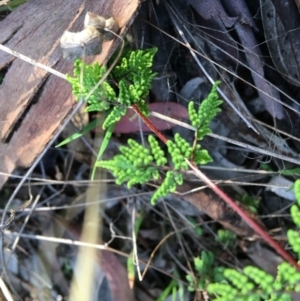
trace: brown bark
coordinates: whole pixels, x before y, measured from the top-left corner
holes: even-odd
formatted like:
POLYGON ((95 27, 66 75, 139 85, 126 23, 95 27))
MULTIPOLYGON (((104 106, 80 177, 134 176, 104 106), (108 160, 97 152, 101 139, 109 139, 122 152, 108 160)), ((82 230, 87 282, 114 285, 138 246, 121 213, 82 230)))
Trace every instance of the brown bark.
MULTIPOLYGON (((43 150, 68 114, 72 109, 74 102, 69 84, 65 81, 53 75, 48 76, 47 72, 29 64, 6 53, 0 51, 0 70, 8 65, 8 71, 0 88, 0 120, 1 124, 0 135, 0 171, 4 173, 12 173, 16 167, 28 167, 43 150)), ((83 2, 79 0, 70 1, 50 0, 41 1, 33 0, 21 6, 5 18, 0 24, 0 43, 14 50, 63 73, 72 73, 73 63, 62 59, 62 52, 59 46, 59 40, 65 30, 76 31, 82 30, 84 17, 88 11, 107 17, 113 16, 118 22, 121 28, 120 35, 124 35, 128 27, 133 21, 138 5, 138 0, 117 0, 105 1, 87 0, 83 2)), ((102 64, 106 62, 120 43, 120 38, 104 43, 102 53, 98 56, 86 58, 87 62, 97 61, 102 64)), ((0 187, 6 182, 7 176, 0 174, 0 187)))

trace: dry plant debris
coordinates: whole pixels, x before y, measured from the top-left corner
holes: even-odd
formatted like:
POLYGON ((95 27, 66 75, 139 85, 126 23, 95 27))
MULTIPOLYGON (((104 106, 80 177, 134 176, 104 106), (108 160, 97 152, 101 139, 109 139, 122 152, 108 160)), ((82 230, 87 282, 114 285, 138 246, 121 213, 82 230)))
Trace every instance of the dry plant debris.
MULTIPOLYGON (((199 2, 191 0, 186 2, 176 1, 148 1, 141 4, 140 13, 131 29, 131 35, 138 48, 152 45, 160 47, 154 67, 159 74, 154 81, 150 102, 169 117, 185 121, 184 109, 188 98, 193 97, 196 104, 205 98, 210 88, 207 79, 199 69, 189 51, 172 38, 182 38, 176 31, 181 31, 200 54, 198 58, 210 76, 223 81, 221 89, 261 135, 254 133, 225 103, 222 112, 211 125, 215 136, 206 138, 203 143, 214 159, 213 164, 204 170, 206 174, 225 189, 232 197, 237 198, 250 194, 259 198, 261 220, 253 213, 248 212, 284 246, 286 242, 285 232, 291 225, 289 217, 284 216, 285 208, 290 206, 291 194, 286 191, 299 175, 299 111, 299 82, 297 66, 299 61, 299 14, 295 1, 289 0, 285 9, 280 1, 274 0, 251 3, 240 0, 234 3, 228 0, 199 2), (144 20, 170 34, 172 39, 149 25, 144 20), (270 24, 277 24, 277 28, 270 34, 270 24), (226 138, 242 143, 234 146, 226 138), (286 48, 277 46, 286 40, 286 48), (223 136, 224 140, 215 139, 216 135, 223 136), (256 152, 251 146, 261 150, 256 152)), ((137 234, 137 250, 141 262, 153 259, 143 282, 133 281, 136 300, 154 300, 160 297, 171 279, 176 279, 177 294, 183 288, 183 300, 199 300, 207 298, 204 292, 190 293, 187 289, 186 274, 194 272, 190 262, 204 249, 212 250, 222 264, 239 268, 254 263, 274 274, 280 258, 269 250, 247 225, 214 194, 190 175, 186 175, 184 186, 180 190, 184 195, 171 195, 153 208, 148 206, 152 190, 151 185, 129 189, 115 185, 112 177, 108 175, 107 194, 98 196, 104 204, 103 240, 112 242, 110 246, 129 255, 132 249, 131 239, 134 226, 132 220, 142 219, 140 230, 137 234), (239 237, 233 244, 213 239, 222 227, 230 230, 239 237), (139 212, 133 216, 133 207, 139 212)), ((1 52, 0 57, 0 69, 8 68, 0 89, 0 100, 12 98, 16 101, 1 103, 0 120, 5 121, 1 128, 0 171, 10 173, 17 167, 28 167, 49 141, 73 105, 69 87, 60 79, 1 52), (39 119, 35 116, 46 116, 39 119)), ((65 73, 71 73, 72 64, 62 59, 58 46, 60 37, 65 29, 76 32, 81 30, 86 10, 103 15, 103 11, 108 11, 107 17, 113 15, 119 23, 122 35, 132 21, 138 4, 134 1, 104 2, 87 1, 83 9, 80 1, 63 4, 59 1, 47 1, 42 4, 32 0, 9 15, 0 23, 0 42, 23 54, 65 73), (28 14, 35 16, 28 22, 28 14), (45 37, 47 30, 52 34, 45 37)), ((89 179, 86 165, 72 161, 72 155, 56 150, 44 158, 43 164, 47 165, 46 174, 40 169, 33 174, 47 183, 42 190, 30 183, 34 198, 40 195, 43 202, 47 202, 51 209, 45 206, 35 210, 23 234, 58 237, 63 234, 78 240, 78 235, 84 209, 82 202, 89 179), (51 180, 60 177, 64 180, 56 183, 51 180), (61 209, 54 212, 51 205, 61 209)), ((59 295, 68 295, 76 254, 76 248, 37 243, 24 237, 13 254, 12 262, 8 267, 14 288, 20 294, 34 300, 43 298, 55 300, 59 295), (50 287, 35 279, 29 271, 31 266, 38 266, 34 271, 50 283, 50 287), (48 259, 41 263, 41 252, 48 259), (18 267, 18 263, 25 265, 25 271, 18 267)), ((139 140, 138 129, 145 130, 132 115, 123 120, 115 131, 139 140)), ((113 275, 115 257, 110 253, 102 253, 103 264, 99 258, 98 268, 102 267, 106 276, 113 275)), ((169 136, 177 132, 193 140, 193 134, 188 128, 180 128, 171 122, 164 120, 161 130, 166 129, 169 136)), ((124 143, 124 137, 115 135, 107 155, 112 157, 124 143)), ((117 44, 117 40, 114 45, 105 42, 102 55, 95 57, 99 62, 106 61, 117 44)), ((9 230, 17 232, 22 226, 27 209, 16 213, 15 221, 9 230)), ((24 186, 14 203, 14 208, 20 207, 27 199, 28 187, 24 186)), ((13 181, 3 187, 3 201, 11 194, 13 181)), ((101 283, 93 293, 104 293, 105 285, 101 283)), ((126 279, 125 270, 121 268, 119 281, 126 279)), ((1 176, 0 187, 7 181, 7 176, 1 176)), ((90 162, 92 157, 88 155, 81 161, 90 162)), ((12 244, 12 233, 6 232, 11 241, 5 242, 12 244)), ((142 271, 146 267, 141 263, 142 271)))

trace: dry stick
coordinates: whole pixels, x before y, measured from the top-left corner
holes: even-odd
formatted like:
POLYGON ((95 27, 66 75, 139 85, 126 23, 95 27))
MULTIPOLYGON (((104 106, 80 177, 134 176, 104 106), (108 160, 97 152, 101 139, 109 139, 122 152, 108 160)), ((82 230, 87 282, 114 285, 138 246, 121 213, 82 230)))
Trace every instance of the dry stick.
POLYGON ((57 76, 66 80, 66 75, 65 75, 62 73, 51 68, 32 59, 13 50, 12 50, 5 46, 1 44, 0 45, 0 50, 2 50, 22 60, 31 64, 44 70, 57 76))
MULTIPOLYGON (((272 238, 264 229, 260 226, 248 215, 226 194, 214 183, 204 174, 198 169, 196 165, 185 158, 185 160, 190 167, 194 172, 195 175, 200 179, 220 197, 224 201, 247 223, 249 227, 250 227, 258 234, 284 258, 288 262, 293 266, 300 272, 300 267, 297 263, 295 259, 274 240, 272 238)), ((132 107, 135 111, 152 131, 166 144, 168 139, 162 135, 159 131, 144 115, 135 105, 132 107)))
POLYGON ((171 236, 177 232, 174 231, 169 233, 156 245, 156 246, 152 252, 151 252, 149 260, 148 260, 144 270, 141 276, 142 278, 143 279, 148 269, 155 254, 161 245, 171 236))
POLYGON ((6 285, 2 279, 1 277, 0 279, 0 286, 2 293, 5 297, 7 301, 14 301, 14 300, 11 295, 11 294, 6 285))

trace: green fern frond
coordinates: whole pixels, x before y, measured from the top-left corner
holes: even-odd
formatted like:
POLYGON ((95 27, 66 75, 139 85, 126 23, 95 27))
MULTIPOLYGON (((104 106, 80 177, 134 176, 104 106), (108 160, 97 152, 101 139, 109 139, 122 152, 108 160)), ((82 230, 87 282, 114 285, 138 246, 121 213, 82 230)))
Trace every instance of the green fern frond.
MULTIPOLYGON (((106 71, 106 67, 104 66, 100 67, 98 63, 95 62, 92 66, 85 63, 81 60, 76 60, 74 63, 74 77, 67 75, 66 78, 68 82, 72 85, 72 92, 75 96, 77 101, 82 98, 84 99, 89 93, 96 85, 106 71)), ((107 82, 103 82, 88 99, 87 102, 88 105, 86 109, 88 111, 101 111, 106 110, 110 107, 108 101, 116 101, 116 94, 114 90, 107 82)))
POLYGON ((130 53, 127 52, 123 57, 120 65, 115 67, 112 72, 113 78, 117 79, 117 81, 123 81, 122 85, 125 85, 127 90, 123 92, 127 95, 124 100, 120 96, 120 102, 128 105, 137 104, 145 115, 148 116, 149 112, 143 104, 146 97, 147 97, 152 86, 152 82, 153 78, 158 74, 152 71, 152 67, 153 61, 154 56, 157 51, 157 48, 149 48, 151 49, 133 51, 130 53), (141 107, 139 106, 141 103, 141 107))
MULTIPOLYGON (((298 204, 294 204, 291 208, 291 216, 293 220, 297 227, 300 227, 300 210, 299 205, 300 207, 300 180, 297 180, 294 185, 294 192, 296 197, 297 203, 298 204)), ((290 228, 287 232, 287 236, 290 244, 291 245, 294 252, 298 254, 298 258, 300 258, 300 236, 299 231, 296 231, 290 228)))
POLYGON ((290 291, 284 290, 282 285, 278 282, 275 281, 274 277, 270 275, 264 271, 258 268, 252 266, 248 266, 243 269, 243 273, 239 272, 234 269, 224 269, 224 276, 227 283, 212 283, 207 286, 207 290, 210 294, 219 296, 213 300, 217 301, 222 300, 226 301, 233 300, 243 300, 247 301, 258 300, 256 301, 265 300, 291 300, 290 291))
POLYGON ((203 250, 200 257, 194 258, 194 263, 195 269, 197 273, 197 279, 196 284, 190 274, 186 276, 186 277, 190 284, 188 290, 193 291, 200 289, 201 290, 206 290, 208 285, 213 282, 222 282, 224 279, 223 273, 225 268, 221 267, 215 267, 215 258, 213 253, 209 251, 205 251, 203 250))
MULTIPOLYGON (((185 161, 184 159, 185 157, 185 153, 189 153, 189 150, 183 151, 181 150, 185 148, 183 147, 182 149, 179 144, 178 146, 176 141, 168 140, 167 143, 168 151, 171 156, 172 161, 174 165, 174 169, 177 170, 186 170, 188 169, 188 165, 185 161)), ((174 138, 180 136, 177 132, 174 136, 174 138)))
MULTIPOLYGON (((87 100, 86 112, 97 111, 105 111, 109 109, 111 103, 118 103, 127 107, 136 104, 145 115, 149 117, 149 112, 148 108, 145 104, 145 98, 149 93, 153 78, 158 74, 152 71, 152 65, 154 56, 158 48, 151 48, 151 49, 126 52, 122 59, 121 63, 112 70, 112 74, 107 78, 114 79, 118 84, 118 91, 115 91, 113 87, 105 80, 87 100)), ((81 60, 74 61, 74 77, 67 75, 67 79, 72 86, 72 91, 76 98, 78 100, 87 96, 91 90, 95 87, 106 71, 106 66, 101 66, 96 62, 92 65, 87 64, 81 60)), ((103 126, 104 129, 121 118, 126 112, 123 107, 119 110, 115 109, 109 114, 103 126)))
MULTIPOLYGON (((116 178, 116 183, 121 184, 126 181, 129 188, 130 187, 135 184, 142 184, 154 180, 158 180, 160 177, 158 167, 166 164, 167 160, 164 152, 154 137, 150 135, 148 138, 150 150, 131 139, 128 140, 128 146, 124 146, 120 147, 121 154, 117 155, 111 160, 106 161, 104 160, 96 162, 96 167, 101 167, 110 170, 116 178)), ((183 177, 181 173, 172 171, 168 171, 162 184, 154 194, 151 199, 151 203, 153 204, 161 197, 165 196, 169 193, 175 191, 177 186, 183 184, 183 177)))
POLYGON ((155 161, 155 164, 158 166, 164 166, 166 163, 167 165, 167 159, 166 159, 164 151, 163 151, 158 142, 152 135, 149 135, 148 140, 151 150, 153 156, 155 161))
POLYGON ((154 137, 148 139, 151 140, 151 144, 155 147, 150 150, 131 139, 128 140, 128 146, 121 146, 120 149, 121 154, 117 155, 111 160, 105 161, 106 160, 96 162, 97 167, 101 167, 112 171, 116 179, 116 184, 121 184, 126 181, 129 188, 130 187, 135 184, 142 184, 150 181, 151 180, 158 180, 159 176, 159 171, 155 164, 162 151, 153 141, 154 137))
MULTIPOLYGON (((197 287, 193 287, 192 279, 189 274, 187 278, 190 283, 190 288, 205 290, 210 294, 212 300, 219 301, 230 301, 234 300, 253 301, 292 301, 291 293, 300 292, 300 272, 296 268, 285 262, 281 263, 278 267, 278 273, 276 278, 264 271, 254 266, 247 266, 240 272, 234 269, 228 269, 220 270, 224 278, 220 278, 219 281, 215 281, 212 274, 208 272, 213 270, 214 259, 213 255, 203 251, 200 258, 194 258, 195 268, 200 280, 197 279, 197 287), (203 273, 210 276, 203 283, 203 273)), ((298 231, 290 230, 288 235, 288 239, 294 250, 299 256, 300 236, 298 231)), ((297 203, 299 203, 300 194, 296 192, 300 187, 300 179, 295 184, 295 192, 297 199, 297 203)), ((292 214, 293 220, 298 219, 298 210, 296 215, 292 214)), ((297 207, 299 205, 292 205, 297 207)))
POLYGON ((102 127, 104 130, 121 119, 121 117, 125 115, 127 110, 127 107, 115 106, 108 115, 103 123, 102 127))
MULTIPOLYGON (((165 165, 167 161, 165 154, 154 137, 150 135, 148 139, 151 151, 151 158, 146 162, 142 154, 146 153, 146 148, 128 139, 129 148, 120 148, 123 155, 117 156, 107 164, 103 161, 97 162, 97 166, 110 169, 117 179, 118 184, 127 181, 129 187, 136 183, 144 183, 150 180, 156 180, 160 177, 157 167, 165 165), (119 162, 123 158, 126 163, 123 167, 119 162), (147 164, 151 166, 147 170, 147 164)), ((195 148, 188 143, 180 134, 176 133, 173 140, 167 140, 167 148, 174 166, 174 171, 168 171, 161 185, 153 195, 150 202, 153 204, 160 198, 165 196, 169 193, 175 191, 177 186, 183 184, 183 176, 181 172, 188 169, 189 167, 185 159, 191 160, 198 164, 206 164, 213 161, 207 150, 202 149, 198 144, 195 148)), ((103 129, 119 120, 126 112, 126 107, 139 99, 143 92, 136 90, 134 85, 128 85, 126 80, 120 80, 119 85, 119 101, 125 107, 114 107, 103 124, 103 129)), ((221 101, 216 100, 217 95, 215 90, 201 105, 199 111, 194 114, 195 119, 201 119, 204 115, 205 110, 212 108, 214 112, 207 114, 204 121, 202 119, 202 134, 210 131, 208 127, 212 117, 216 116, 221 101), (210 101, 214 102, 212 106, 208 105, 210 101), (203 126, 207 127, 206 131, 203 126)), ((156 50, 151 49, 145 54, 139 51, 122 60, 121 64, 117 69, 117 74, 119 77, 123 70, 129 70, 130 66, 135 66, 135 69, 139 64, 151 67, 153 56, 156 50)), ((139 108, 143 107, 143 101, 139 101, 139 108)), ((136 81, 140 80, 133 75, 132 80, 136 81)), ((148 110, 145 105, 144 111, 148 110)))
POLYGON ((131 105, 131 95, 128 84, 127 84, 125 80, 120 80, 119 85, 119 101, 122 105, 129 106, 131 105))
POLYGON ((250 282, 249 281, 248 277, 245 275, 244 275, 236 270, 232 269, 226 269, 224 272, 224 276, 237 288, 241 295, 242 294, 247 294, 254 289, 254 284, 250 282))
MULTIPOLYGON (((264 271, 256 267, 252 266, 245 267, 242 272, 232 269, 225 269, 223 275, 226 281, 214 282, 209 283, 207 287, 201 289, 206 289, 209 294, 216 297, 212 300, 218 301, 241 300, 250 301, 255 300, 259 301, 263 300, 268 301, 292 301, 291 293, 300 292, 300 272, 294 267, 287 262, 283 262, 278 267, 278 273, 276 278, 264 271)), ((298 254, 298 258, 300 258, 300 235, 298 231, 290 229, 287 234, 288 240, 294 251, 298 254)), ((297 180, 294 186, 297 203, 291 207, 291 215, 293 220, 298 223, 299 219, 300 189, 300 180, 297 180)), ((195 267, 200 276, 202 271, 201 267, 195 267)))
POLYGON ((232 247, 235 243, 237 238, 236 234, 235 234, 231 231, 227 229, 219 229, 217 233, 217 236, 215 237, 215 241, 220 242, 228 247, 232 247))
POLYGON ((154 205, 158 199, 168 195, 171 192, 175 192, 176 190, 177 185, 182 185, 183 181, 183 177, 181 173, 177 173, 173 171, 168 171, 166 174, 166 176, 163 182, 153 195, 151 199, 151 204, 154 205))
POLYGON ((195 163, 197 164, 204 165, 210 162, 213 162, 213 160, 209 154, 207 150, 203 149, 200 149, 200 145, 197 145, 195 150, 194 152, 194 156, 193 158, 195 163))
POLYGON ((133 72, 146 70, 150 76, 150 74, 152 74, 151 68, 153 63, 153 59, 158 49, 155 47, 147 49, 143 50, 131 51, 124 52, 124 54, 122 57, 121 64, 120 64, 114 68, 113 73, 113 77, 121 79, 125 76, 129 78, 132 82, 134 74, 133 72))
POLYGON ((262 301, 260 300, 271 301, 291 301, 292 299, 290 294, 293 292, 300 292, 300 273, 293 267, 287 263, 284 262, 278 266, 278 275, 276 279, 264 271, 256 267, 250 266, 243 268, 243 274, 233 269, 225 269, 223 275, 226 280, 218 283, 210 283, 207 287, 207 292, 213 296, 217 296, 219 297, 212 299, 216 301, 242 300, 249 301, 255 300, 262 301))
POLYGON ((221 111, 220 106, 222 104, 222 100, 220 100, 218 95, 217 88, 220 83, 218 80, 213 86, 211 91, 208 96, 201 104, 197 112, 194 107, 194 102, 189 102, 188 109, 189 115, 192 125, 198 129, 197 134, 197 139, 202 140, 207 134, 211 133, 209 126, 211 121, 217 114, 217 113, 221 111))
POLYGON ((174 136, 174 141, 168 140, 167 144, 169 153, 170 153, 175 170, 187 170, 189 167, 187 163, 185 162, 184 158, 191 159, 197 164, 203 165, 213 161, 207 150, 201 149, 201 145, 197 145, 195 149, 182 137, 177 133, 174 136))
POLYGON ((134 140, 128 139, 129 147, 122 146, 120 149, 121 154, 114 157, 113 160, 99 161, 96 163, 97 167, 101 167, 112 171, 116 179, 116 183, 119 185, 124 182, 128 182, 127 184, 129 188, 133 185, 138 183, 142 184, 151 180, 159 178, 159 173, 157 168, 150 165, 152 163, 153 159, 148 149, 137 143, 134 140))

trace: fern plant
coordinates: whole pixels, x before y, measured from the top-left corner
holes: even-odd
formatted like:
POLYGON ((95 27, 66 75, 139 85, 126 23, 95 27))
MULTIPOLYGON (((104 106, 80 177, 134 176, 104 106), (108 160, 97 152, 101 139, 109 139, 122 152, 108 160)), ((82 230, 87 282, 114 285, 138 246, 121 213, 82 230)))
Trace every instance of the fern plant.
MULTIPOLYGON (((197 275, 197 279, 196 283, 191 275, 187 275, 186 279, 190 282, 189 290, 203 290, 210 294, 212 300, 219 301, 259 301, 263 300, 278 301, 292 301, 291 294, 300 292, 300 272, 286 262, 281 263, 278 267, 278 272, 275 278, 259 268, 252 266, 247 266, 241 271, 239 271, 218 266, 214 260, 214 255, 210 252, 203 251, 200 258, 194 258, 194 264, 197 275)), ((300 180, 297 180, 294 187, 297 203, 291 207, 291 216, 298 229, 300 226, 300 180)), ((299 231, 289 229, 287 233, 288 240, 293 250, 298 256, 298 261, 300 258, 300 238, 299 231)))
MULTIPOLYGON (((151 48, 146 50, 128 51, 124 52, 120 64, 113 68, 106 81, 102 83, 86 101, 87 103, 86 112, 97 111, 108 111, 111 104, 116 104, 108 114, 102 126, 104 130, 116 122, 120 120, 121 117, 125 115, 128 107, 134 104, 137 105, 144 115, 148 116, 149 112, 144 100, 148 95, 150 90, 152 81, 156 74, 152 69, 153 58, 158 48, 151 48), (116 90, 113 84, 117 86, 116 90)), ((89 93, 97 84, 107 70, 106 66, 101 66, 96 62, 92 65, 88 65, 79 59, 74 62, 74 78, 67 74, 67 79, 72 86, 72 91, 77 100, 86 98, 89 93)))
MULTIPOLYGON (((96 166, 111 170, 116 179, 116 183, 121 184, 126 181, 129 188, 135 184, 142 184, 154 180, 158 180, 162 177, 159 169, 167 163, 167 159, 166 152, 160 146, 157 140, 151 134, 148 139, 150 149, 138 143, 131 139, 128 140, 128 146, 124 146, 120 147, 121 154, 117 155, 111 160, 102 160, 97 162, 96 166)), ((166 172, 163 182, 153 195, 150 202, 153 204, 160 198, 176 190, 177 185, 183 184, 183 176, 182 172, 189 169, 189 167, 184 158, 194 161, 197 164, 206 164, 212 161, 212 159, 206 150, 201 148, 199 144, 194 147, 176 132, 173 140, 167 140, 167 150, 170 155, 173 165, 173 169, 166 172)), ((192 124, 198 128, 197 135, 197 139, 202 140, 206 134, 210 133, 209 125, 213 117, 220 111, 219 107, 222 102, 218 97, 217 90, 218 81, 213 87, 211 92, 206 100, 204 100, 197 111, 194 108, 193 102, 189 102, 189 114, 192 124)))
MULTIPOLYGON (((153 195, 151 201, 154 204, 158 198, 162 197, 175 190, 177 185, 183 184, 183 172, 189 168, 186 159, 197 164, 206 164, 212 160, 208 152, 196 143, 192 147, 180 134, 175 134, 174 139, 166 142, 168 152, 171 158, 173 167, 166 167, 167 161, 166 151, 162 148, 157 140, 152 136, 148 136, 149 148, 141 145, 133 140, 128 139, 128 146, 120 147, 120 154, 115 156, 112 160, 99 160, 95 166, 111 170, 115 176, 117 184, 127 182, 128 187, 138 183, 145 183, 152 180, 160 180, 164 177, 161 185, 153 195)), ((290 292, 300 292, 300 273, 288 263, 282 263, 278 268, 278 274, 276 278, 255 267, 247 267, 240 271, 214 266, 215 262, 212 253, 204 252, 200 258, 195 259, 195 268, 201 276, 196 283, 188 276, 191 290, 199 289, 207 291, 217 301, 238 300, 291 300, 290 292)), ((110 128, 124 115, 129 106, 135 106, 146 116, 150 115, 145 100, 151 87, 151 83, 156 74, 152 69, 153 58, 157 50, 156 48, 146 50, 130 51, 125 52, 119 65, 114 68, 108 77, 93 93, 87 100, 87 111, 107 111, 107 116, 102 126, 106 129, 110 128)), ((207 99, 203 101, 198 110, 194 109, 194 102, 189 102, 188 109, 191 123, 197 130, 195 134, 196 141, 201 141, 210 131, 209 124, 220 110, 221 101, 217 93, 217 81, 207 99)), ((77 99, 85 98, 96 85, 107 70, 105 66, 100 66, 96 63, 90 66, 79 60, 74 64, 74 77, 66 76, 72 86, 73 92, 77 99)), ((296 225, 300 228, 300 181, 296 181, 295 188, 298 204, 293 206, 291 210, 291 215, 296 225)), ((288 239, 295 253, 300 257, 300 237, 298 231, 288 230, 288 239)))
MULTIPOLYGON (((111 127, 124 115, 129 106, 136 106, 147 118, 149 111, 145 103, 145 99, 148 95, 151 87, 151 83, 156 74, 151 67, 157 48, 152 48, 147 50, 125 51, 120 63, 113 69, 107 80, 100 84, 86 101, 87 103, 86 111, 108 111, 107 116, 102 126, 104 130, 109 128, 109 136, 112 132, 111 127), (111 104, 115 105, 111 110, 111 104)), ((128 145, 120 148, 121 153, 109 161, 98 160, 94 166, 111 170, 116 178, 116 183, 128 182, 128 187, 137 184, 142 184, 154 180, 160 180, 162 176, 160 169, 167 164, 167 155, 153 136, 149 136, 149 149, 132 140, 128 140, 128 145)), ((176 190, 177 185, 183 184, 183 177, 182 172, 190 168, 184 159, 192 161, 197 164, 206 164, 213 161, 207 151, 197 144, 193 147, 179 134, 175 134, 174 140, 167 140, 167 150, 171 157, 173 169, 166 171, 162 184, 151 198, 152 205, 160 198, 176 190)), ((77 100, 86 98, 107 70, 105 66, 100 66, 96 63, 90 66, 86 64, 81 60, 76 60, 74 66, 74 77, 67 75, 67 80, 71 83, 73 92, 77 100)), ((220 110, 221 101, 217 93, 217 81, 209 95, 202 103, 197 111, 194 107, 194 103, 190 102, 188 108, 190 119, 193 126, 197 128, 196 135, 196 140, 201 140, 210 132, 209 125, 212 119, 220 110)))

